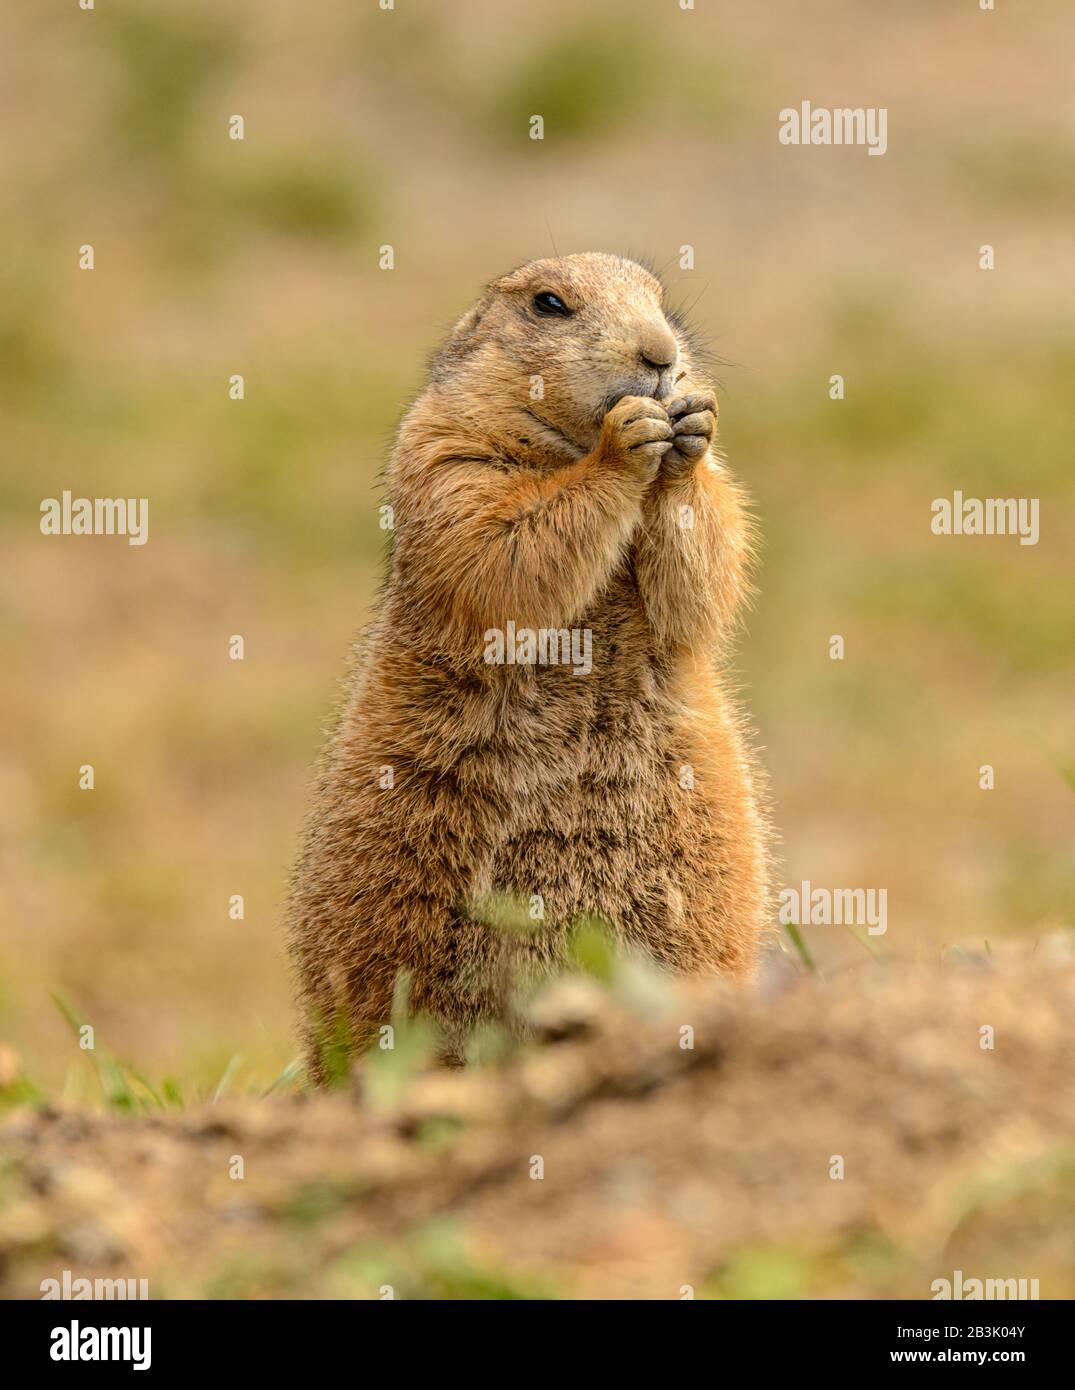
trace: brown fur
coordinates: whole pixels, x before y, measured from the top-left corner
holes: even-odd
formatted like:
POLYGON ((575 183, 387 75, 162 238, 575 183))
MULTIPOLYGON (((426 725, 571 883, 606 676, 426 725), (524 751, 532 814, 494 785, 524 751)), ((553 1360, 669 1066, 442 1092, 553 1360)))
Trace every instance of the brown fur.
POLYGON ((375 618, 359 652, 350 696, 326 755, 293 891, 290 933, 311 1043, 310 1068, 318 1076, 317 1023, 342 1013, 360 1043, 388 1018, 398 971, 411 972, 411 1005, 442 1020, 457 1059, 468 1027, 502 1009, 501 988, 509 955, 543 967, 561 960, 570 923, 581 914, 600 914, 627 943, 674 971, 749 976, 767 913, 765 822, 742 720, 717 666, 743 594, 751 544, 741 491, 709 447, 717 406, 696 380, 683 334, 665 316, 660 282, 636 263, 600 253, 533 262, 498 280, 457 324, 433 364, 430 382, 403 420, 387 477, 395 527, 389 577, 375 618), (581 676, 568 665, 487 665, 487 631, 520 629, 591 629, 593 672, 581 676), (530 938, 514 937, 480 921, 475 900, 488 893, 543 899, 545 915, 530 938), (560 296, 571 317, 539 315, 532 301, 543 290, 560 296), (532 400, 534 377, 544 380, 544 397, 532 400))

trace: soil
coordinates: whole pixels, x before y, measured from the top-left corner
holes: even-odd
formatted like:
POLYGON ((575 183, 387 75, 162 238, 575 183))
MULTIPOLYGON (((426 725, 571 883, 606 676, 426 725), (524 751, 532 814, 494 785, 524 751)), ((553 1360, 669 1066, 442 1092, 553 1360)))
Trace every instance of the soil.
POLYGON ((585 976, 562 980, 533 1007, 539 1040, 505 1057, 457 1073, 414 1066, 403 1055, 375 1057, 359 1076, 329 1094, 229 1098, 196 1109, 131 1116, 47 1106, 18 1108, 0 1126, 0 1289, 8 1297, 40 1297, 40 1280, 62 1276, 149 1278, 150 1297, 429 1297, 440 1298, 933 1297, 933 1281, 962 1277, 1037 1279, 1042 1299, 1075 1297, 1075 1057, 1075 956, 1062 938, 1017 958, 949 954, 943 963, 870 964, 826 981, 777 966, 751 994, 716 985, 607 987, 585 976))

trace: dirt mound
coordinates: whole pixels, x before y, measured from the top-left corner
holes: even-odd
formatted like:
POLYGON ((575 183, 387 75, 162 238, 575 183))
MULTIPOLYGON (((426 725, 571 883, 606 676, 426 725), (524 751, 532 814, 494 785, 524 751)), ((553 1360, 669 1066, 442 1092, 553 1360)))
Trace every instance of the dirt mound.
POLYGON ((967 959, 942 966, 872 966, 834 981, 771 978, 755 996, 712 986, 607 989, 583 978, 561 981, 536 1007, 542 1042, 464 1073, 419 1071, 405 1061, 406 1046, 373 1059, 361 1081, 331 1094, 228 1101, 190 1111, 129 1118, 50 1108, 14 1112, 0 1131, 0 1286, 7 1295, 37 1297, 41 1279, 62 1275, 149 1278, 151 1296, 531 1297, 842 1296, 930 1298, 934 1279, 1037 1278, 1042 1298, 1075 1296, 1075 1120, 1072 1030, 1075 960, 1059 943, 1024 960, 967 959))

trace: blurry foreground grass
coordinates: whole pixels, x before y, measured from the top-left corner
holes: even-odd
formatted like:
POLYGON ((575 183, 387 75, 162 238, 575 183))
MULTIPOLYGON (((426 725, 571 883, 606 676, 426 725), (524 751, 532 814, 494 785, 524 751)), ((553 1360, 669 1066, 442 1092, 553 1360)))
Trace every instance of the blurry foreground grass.
POLYGON ((0 1132, 0 1291, 33 1297, 40 1281, 68 1268, 81 1277, 148 1277, 151 1297, 417 1299, 931 1297, 936 1278, 1036 1278, 1043 1298, 1071 1297, 1070 1241, 1075 1237, 1075 1142, 1070 1023, 1075 977, 1070 933, 1025 950, 951 952, 944 963, 871 962, 823 981, 787 960, 764 979, 762 998, 716 983, 676 984, 610 952, 597 931, 580 933, 575 969, 528 992, 523 1004, 534 1038, 523 1044, 504 1033, 462 1072, 434 1068, 427 1025, 398 1020, 394 1049, 371 1051, 351 1077, 316 1095, 300 1093, 292 1076, 260 1096, 226 1082, 202 1099, 154 1085, 103 1055, 95 1062, 106 1107, 96 1112, 8 1087, 0 1132), (989 1019, 996 1046, 981 1047, 981 1019, 989 1019))

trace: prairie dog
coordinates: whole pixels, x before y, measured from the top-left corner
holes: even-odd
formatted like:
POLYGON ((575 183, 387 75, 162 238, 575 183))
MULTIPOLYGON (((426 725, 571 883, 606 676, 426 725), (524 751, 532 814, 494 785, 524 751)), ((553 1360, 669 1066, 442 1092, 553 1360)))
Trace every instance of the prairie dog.
POLYGON ((349 697, 324 759, 291 894, 290 940, 306 1021, 310 1071, 320 1077, 317 1036, 329 1019, 342 1017, 357 1047, 388 1019, 397 973, 409 971, 412 1007, 442 1022, 446 1060, 459 1061, 468 1028, 502 1010, 505 965, 556 966, 574 920, 599 914, 622 942, 674 972, 750 976, 768 912, 766 815, 743 718, 719 671, 746 586, 752 539, 741 491, 713 450, 716 398, 697 374, 682 327, 664 309, 664 287, 642 265, 609 254, 589 253, 531 262, 494 281, 454 328, 433 360, 427 385, 402 420, 386 478, 395 521, 388 575, 374 618, 359 645, 349 697), (536 916, 530 935, 498 931, 475 905, 492 895, 522 899, 536 916))

